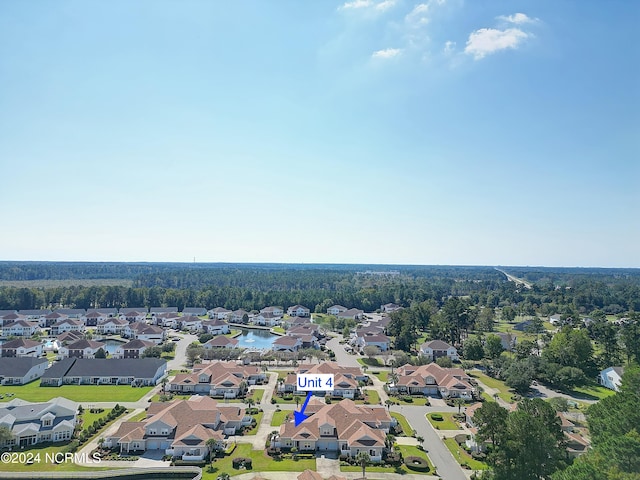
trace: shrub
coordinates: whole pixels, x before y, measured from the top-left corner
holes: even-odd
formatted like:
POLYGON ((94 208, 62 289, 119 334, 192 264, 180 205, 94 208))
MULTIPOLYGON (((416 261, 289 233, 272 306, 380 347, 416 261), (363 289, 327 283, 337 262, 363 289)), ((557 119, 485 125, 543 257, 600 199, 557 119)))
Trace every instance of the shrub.
POLYGON ((413 403, 413 398, 411 396, 407 395, 406 395, 402 397, 402 400, 408 403, 413 403))
POLYGON ((421 472, 429 471, 429 466, 428 462, 424 459, 420 457, 414 456, 409 456, 404 459, 404 464, 410 469, 416 471, 423 471, 421 472))
POLYGON ((432 420, 437 421, 443 421, 443 417, 441 414, 437 413, 433 413, 429 416, 431 416, 432 420))

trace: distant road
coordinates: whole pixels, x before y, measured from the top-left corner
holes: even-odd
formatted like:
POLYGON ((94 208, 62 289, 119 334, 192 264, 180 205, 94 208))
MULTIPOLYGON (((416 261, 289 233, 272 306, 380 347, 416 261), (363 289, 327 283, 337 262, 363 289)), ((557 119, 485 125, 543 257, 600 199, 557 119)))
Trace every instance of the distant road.
POLYGON ((509 281, 512 281, 516 283, 516 285, 520 285, 520 284, 525 286, 525 288, 530 289, 532 288, 532 283, 528 282, 524 280, 513 276, 509 274, 503 270, 496 267, 495 268, 496 270, 502 273, 506 276, 509 281))

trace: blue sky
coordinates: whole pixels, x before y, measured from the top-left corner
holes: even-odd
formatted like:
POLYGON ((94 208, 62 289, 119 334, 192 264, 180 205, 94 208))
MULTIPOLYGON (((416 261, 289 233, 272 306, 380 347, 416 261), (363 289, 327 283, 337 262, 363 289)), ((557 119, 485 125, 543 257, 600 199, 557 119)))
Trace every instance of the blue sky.
POLYGON ((0 209, 2 217, 0 260, 163 261, 306 262, 640 267, 640 48, 637 39, 640 2, 588 1, 355 0, 346 2, 256 1, 0 1, 0 209))

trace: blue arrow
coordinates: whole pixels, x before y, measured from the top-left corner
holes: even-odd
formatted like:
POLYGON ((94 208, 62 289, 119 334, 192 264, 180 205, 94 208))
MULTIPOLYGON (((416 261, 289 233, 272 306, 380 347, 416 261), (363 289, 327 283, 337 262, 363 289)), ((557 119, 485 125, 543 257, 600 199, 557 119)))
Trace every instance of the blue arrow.
POLYGON ((294 423, 296 427, 301 423, 308 418, 308 415, 304 414, 304 410, 305 410, 311 397, 313 391, 309 391, 300 411, 301 412, 295 411, 294 412, 294 423))

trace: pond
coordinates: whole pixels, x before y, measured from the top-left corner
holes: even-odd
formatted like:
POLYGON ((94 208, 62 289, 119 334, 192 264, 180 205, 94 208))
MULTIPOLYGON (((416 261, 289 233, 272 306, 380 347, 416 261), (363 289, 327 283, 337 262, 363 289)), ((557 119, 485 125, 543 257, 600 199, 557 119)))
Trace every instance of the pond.
POLYGON ((272 348, 272 344, 279 336, 272 334, 269 330, 253 329, 241 329, 242 334, 234 338, 239 339, 239 343, 238 347, 250 349, 264 349, 268 350, 272 348))

